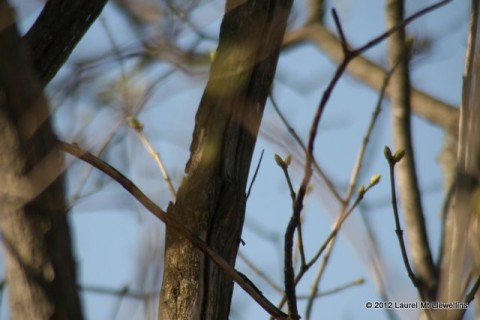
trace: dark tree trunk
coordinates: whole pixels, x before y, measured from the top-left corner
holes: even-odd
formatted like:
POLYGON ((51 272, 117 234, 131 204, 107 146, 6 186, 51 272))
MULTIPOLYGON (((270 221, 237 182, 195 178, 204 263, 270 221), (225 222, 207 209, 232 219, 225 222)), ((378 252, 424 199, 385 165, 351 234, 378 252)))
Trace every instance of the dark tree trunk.
MULTIPOLYGON (((273 80, 281 44, 292 4, 291 0, 238 0, 227 1, 225 14, 221 27, 217 56, 212 66, 209 80, 197 112, 190 157, 186 170, 186 176, 178 192, 176 203, 169 206, 168 212, 203 239, 231 264, 235 264, 244 219, 246 199, 245 190, 253 151, 266 100, 273 80)), ((233 283, 214 265, 187 241, 167 226, 167 232, 164 275, 160 303, 159 319, 227 319, 229 314, 233 283)))
POLYGON ((7 282, 9 289, 10 315, 12 319, 83 319, 76 283, 76 268, 72 253, 70 233, 67 221, 62 173, 63 169, 63 157, 55 147, 56 138, 50 125, 48 104, 42 93, 41 86, 34 75, 26 47, 16 29, 13 11, 4 0, 0 0, 0 198, 0 229, 6 254, 7 266, 7 282))
POLYGON ((47 85, 66 61, 80 40, 100 14, 108 0, 48 0, 38 18, 25 36, 25 40, 30 51, 30 57, 39 80, 43 87, 47 85))

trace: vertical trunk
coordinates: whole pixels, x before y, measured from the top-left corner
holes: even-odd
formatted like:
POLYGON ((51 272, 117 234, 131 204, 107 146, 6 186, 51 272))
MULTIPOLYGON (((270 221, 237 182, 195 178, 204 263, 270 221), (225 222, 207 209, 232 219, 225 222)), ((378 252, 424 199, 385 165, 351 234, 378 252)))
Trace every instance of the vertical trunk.
POLYGON ((55 137, 50 125, 48 105, 41 91, 40 86, 33 74, 27 51, 15 27, 13 11, 4 0, 0 0, 0 184, 0 229, 6 254, 10 309, 11 319, 83 319, 76 287, 76 275, 64 200, 64 187, 61 173, 63 163, 61 155, 55 148, 55 137))
MULTIPOLYGON (((479 0, 472 0, 469 38, 465 63, 462 104, 460 110, 459 135, 456 172, 453 192, 445 224, 445 242, 441 265, 441 273, 439 293, 439 301, 457 301, 462 300, 466 292, 465 283, 470 275, 475 280, 480 274, 480 128, 480 83, 479 79, 480 69, 479 51, 480 47, 479 0), (473 262, 473 273, 471 267, 473 262)), ((465 312, 461 310, 448 310, 445 319, 458 319, 465 312)))
MULTIPOLYGON (((398 180, 401 202, 405 219, 408 240, 411 250, 412 261, 419 281, 420 289, 425 294, 425 298, 433 298, 437 284, 436 271, 430 251, 422 208, 414 158, 410 127, 410 114, 411 110, 410 97, 409 64, 409 50, 406 45, 405 29, 401 29, 388 39, 388 53, 390 66, 399 63, 390 80, 390 95, 392 107, 392 118, 393 141, 395 150, 405 149, 405 156, 396 167, 398 174, 398 180)), ((387 27, 390 28, 402 22, 404 18, 404 5, 403 0, 387 0, 387 27)))
MULTIPOLYGON (((226 11, 221 27, 217 56, 212 66, 209 80, 197 112, 190 157, 186 170, 186 176, 178 192, 176 203, 169 207, 168 212, 203 239, 230 263, 234 265, 240 239, 245 213, 245 189, 252 155, 265 104, 272 82, 285 29, 292 4, 292 0, 227 0, 226 11)), ((233 283, 215 266, 187 241, 167 227, 164 277, 160 301, 160 319, 228 319, 233 283)))

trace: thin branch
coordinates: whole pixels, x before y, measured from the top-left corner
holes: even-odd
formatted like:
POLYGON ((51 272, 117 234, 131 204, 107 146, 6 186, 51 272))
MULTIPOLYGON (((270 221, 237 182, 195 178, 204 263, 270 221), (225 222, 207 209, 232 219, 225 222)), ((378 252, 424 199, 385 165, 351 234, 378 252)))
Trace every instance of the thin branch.
POLYGON ((464 301, 465 302, 469 304, 474 299, 477 292, 480 287, 480 276, 478 276, 474 284, 471 289, 466 295, 464 301))
POLYGON ((114 289, 102 287, 95 286, 79 285, 77 289, 84 291, 88 293, 92 293, 111 296, 125 297, 133 299, 142 300, 148 299, 153 296, 157 296, 161 293, 157 292, 145 293, 133 291, 130 290, 128 286, 120 289, 114 289))
POLYGON ((345 36, 340 20, 335 9, 332 9, 332 14, 334 21, 336 27, 339 34, 340 40, 342 47, 342 51, 345 53, 350 51, 350 49, 348 47, 348 43, 345 36))
MULTIPOLYGON (((391 190, 392 206, 395 222, 395 232, 397 236, 399 243, 401 251, 402 257, 407 273, 413 284, 419 293, 422 301, 427 301, 427 297, 423 290, 423 288, 419 280, 415 274, 412 269, 409 261, 405 243, 403 237, 403 231, 401 227, 397 203, 396 193, 395 186, 395 180, 394 169, 396 164, 403 158, 405 154, 405 150, 399 150, 393 155, 388 147, 385 146, 384 153, 389 165, 390 183, 391 190)), ((428 309, 424 309, 428 319, 431 319, 431 315, 428 309)))
MULTIPOLYGON (((396 64, 388 73, 384 80, 377 102, 367 129, 362 142, 356 161, 354 165, 344 201, 346 204, 350 203, 363 163, 364 158, 369 140, 381 110, 382 103, 384 99, 385 91, 388 85, 390 77, 398 64, 396 64)), ((316 277, 312 285, 311 295, 306 308, 306 318, 309 319, 318 290, 318 286, 323 274, 323 272, 329 260, 330 255, 336 242, 336 236, 334 236, 325 255, 316 277)), ((341 209, 345 211, 345 208, 341 209)))
MULTIPOLYGON (((411 96, 412 106, 412 111, 425 120, 441 127, 452 134, 456 135, 457 131, 458 117, 458 109, 452 105, 444 102, 416 88, 412 88, 411 96)), ((318 23, 306 25, 300 28, 287 33, 284 40, 284 48, 287 49, 306 42, 316 46, 332 60, 337 63, 341 62, 343 58, 341 41, 336 35, 325 26, 318 23)), ((374 89, 379 91, 387 72, 383 67, 371 60, 363 56, 359 56, 348 65, 347 72, 361 82, 374 89)), ((387 96, 391 95, 387 89, 387 96)))
POLYGON ((79 147, 76 143, 70 144, 65 142, 59 141, 59 148, 64 151, 90 164, 110 177, 118 183, 125 189, 148 210, 167 225, 183 236, 207 256, 231 279, 235 282, 243 289, 266 311, 271 315, 280 319, 286 319, 287 315, 277 308, 269 301, 254 286, 252 282, 238 272, 226 261, 220 256, 201 239, 186 228, 172 216, 168 215, 142 192, 135 184, 112 166, 79 147))
MULTIPOLYGON (((288 170, 288 168, 291 162, 291 156, 287 156, 285 160, 276 154, 275 155, 275 160, 284 173, 288 186, 290 192, 290 196, 292 201, 292 209, 295 204, 296 199, 296 195, 288 170)), ((297 226, 298 236, 298 246, 300 254, 301 262, 301 269, 306 263, 306 259, 304 249, 302 227, 301 218, 297 226)))
MULTIPOLYGON (((287 130, 298 144, 301 148, 303 152, 306 152, 306 147, 302 140, 296 131, 291 125, 283 113, 280 109, 272 93, 269 97, 274 109, 287 129, 287 130)), ((316 171, 324 181, 328 189, 339 203, 343 203, 343 199, 336 189, 335 186, 331 180, 325 173, 321 168, 315 158, 313 160, 313 166, 316 171)))
POLYGON ((264 152, 263 148, 262 151, 253 176, 247 192, 246 197, 248 199, 250 195, 253 185, 255 181, 261 165, 264 153, 264 152))
MULTIPOLYGON (((322 254, 325 250, 332 240, 334 240, 344 222, 353 211, 360 203, 366 193, 374 186, 379 182, 381 176, 373 176, 368 186, 368 187, 361 186, 358 193, 357 197, 351 207, 350 207, 339 215, 334 224, 330 233, 318 251, 309 262, 300 269, 294 280, 294 285, 297 285, 302 278, 306 273, 314 264, 322 254)), ((279 304, 280 309, 287 300, 286 293, 279 304)))
POLYGON ((170 177, 158 151, 155 150, 143 131, 143 126, 135 117, 129 117, 129 123, 130 127, 134 129, 138 136, 140 140, 148 152, 155 161, 156 162, 167 185, 169 190, 175 200, 177 195, 175 187, 173 185, 170 177))
POLYGON ((398 155, 404 154, 404 151, 400 153, 398 151, 394 156, 388 147, 385 147, 385 156, 388 162, 389 166, 390 183, 391 195, 391 202, 394 215, 395 223, 395 231, 397 235, 401 250, 403 261, 409 277, 416 288, 420 289, 419 282, 414 273, 410 265, 407 253, 406 252, 406 247, 403 238, 403 232, 400 221, 398 209, 395 182, 395 176, 394 172, 395 164, 400 161, 403 156, 399 157, 398 155))
POLYGON ((367 50, 378 44, 392 35, 398 31, 403 29, 409 24, 418 18, 434 10, 443 6, 452 1, 453 0, 444 0, 433 4, 427 7, 404 19, 399 23, 392 27, 386 32, 370 41, 363 46, 353 51, 361 53, 367 50))
POLYGON ((259 277, 263 280, 274 290, 278 293, 283 294, 284 292, 282 288, 274 282, 271 278, 255 265, 255 263, 249 259, 246 255, 239 251, 238 255, 241 260, 259 277))
MULTIPOLYGON (((412 18, 404 20, 404 0, 388 0, 386 8, 387 26, 397 28, 397 32, 390 37, 388 43, 388 58, 390 66, 398 63, 398 67, 392 75, 390 88, 391 92, 392 124, 393 143, 396 150, 405 150, 405 156, 402 162, 397 165, 400 200, 404 211, 407 235, 409 241, 412 261, 417 273, 417 285, 421 286, 421 291, 429 301, 434 298, 438 280, 436 268, 433 260, 430 246, 428 240, 427 228, 422 205, 418 177, 416 170, 411 126, 410 84, 409 61, 410 53, 406 45, 406 33, 403 27, 398 29, 398 26, 412 18)), ((423 10, 413 16, 419 16, 427 11, 423 10)))
MULTIPOLYGON (((350 282, 332 289, 321 292, 316 294, 314 298, 318 298, 327 296, 341 292, 350 288, 362 285, 365 283, 365 279, 361 278, 354 280, 350 282)), ((311 295, 307 295, 298 295, 297 299, 302 300, 310 299, 311 295)))
MULTIPOLYGON (((310 182, 313 172, 312 167, 314 146, 320 120, 326 105, 338 81, 345 71, 350 61, 362 53, 384 40, 391 34, 395 32, 422 15, 438 7, 447 3, 452 0, 445 0, 430 6, 420 11, 396 25, 383 34, 357 49, 351 51, 344 49, 350 47, 346 42, 342 46, 344 53, 344 59, 337 68, 336 72, 323 93, 320 103, 314 116, 310 130, 309 139, 307 146, 305 167, 304 174, 297 196, 292 214, 284 236, 285 240, 284 249, 285 290, 289 309, 289 314, 295 318, 298 317, 298 311, 296 298, 295 279, 295 274, 293 266, 292 252, 293 246, 293 237, 300 220, 300 215, 303 208, 303 204, 307 188, 310 182)), ((339 20, 336 28, 342 29, 339 20)))

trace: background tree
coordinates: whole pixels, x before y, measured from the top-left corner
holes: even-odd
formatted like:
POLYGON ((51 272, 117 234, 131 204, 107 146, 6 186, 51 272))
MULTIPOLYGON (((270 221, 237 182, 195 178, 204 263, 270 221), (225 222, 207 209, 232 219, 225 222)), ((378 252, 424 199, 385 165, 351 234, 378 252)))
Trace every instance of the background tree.
MULTIPOLYGON (((168 214, 151 202, 123 176, 97 158, 82 152, 77 145, 62 144, 63 148, 101 168, 119 182, 168 226, 165 278, 161 309, 165 317, 181 317, 170 312, 187 312, 183 317, 200 316, 223 318, 236 312, 228 307, 232 278, 269 312, 278 312, 248 279, 231 268, 241 239, 245 240, 248 255, 274 221, 279 219, 281 234, 286 227, 284 256, 286 292, 274 278, 259 271, 259 267, 241 253, 242 262, 260 274, 255 284, 265 292, 264 280, 279 292, 280 306, 287 304, 290 316, 295 319, 299 313, 308 318, 314 317, 314 306, 319 304, 320 285, 333 252, 339 231, 357 245, 356 250, 368 258, 365 263, 372 271, 382 300, 394 300, 391 268, 381 258, 382 247, 375 239, 380 229, 368 227, 372 215, 349 215, 353 210, 362 212, 368 204, 371 189, 378 181, 377 177, 355 192, 365 177, 365 169, 380 166, 371 160, 364 169, 364 157, 378 158, 384 143, 380 133, 371 133, 379 113, 386 85, 391 76, 391 84, 385 92, 390 99, 403 131, 394 134, 395 139, 408 138, 409 100, 413 111, 444 130, 446 146, 443 156, 445 172, 445 189, 449 190, 455 175, 451 165, 456 143, 458 115, 455 108, 413 88, 409 90, 409 71, 426 57, 425 48, 434 45, 430 34, 412 38, 398 32, 390 40, 389 67, 380 59, 368 60, 359 49, 366 41, 353 40, 342 9, 334 24, 327 13, 329 4, 322 1, 308 1, 309 11, 299 2, 290 17, 291 28, 285 36, 283 60, 312 42, 339 64, 337 71, 322 72, 321 78, 329 85, 313 85, 312 93, 294 79, 295 72, 281 72, 291 64, 281 63, 269 100, 280 117, 267 110, 261 143, 271 164, 274 152, 293 157, 275 157, 279 168, 272 172, 263 164, 248 185, 247 179, 257 128, 269 90, 281 34, 286 21, 289 2, 275 1, 258 4, 252 1, 228 1, 217 52, 217 24, 210 25, 212 11, 216 19, 222 15, 223 3, 195 1, 115 1, 100 22, 106 32, 103 42, 110 47, 102 54, 84 52, 73 58, 48 88, 53 106, 63 106, 57 114, 57 130, 67 133, 64 140, 73 141, 120 169, 143 187, 150 196, 166 207, 169 200, 176 200, 168 209, 168 214), (340 140, 332 151, 316 140, 318 121, 325 122, 324 111, 339 103, 334 93, 348 82, 341 74, 344 69, 379 91, 378 103, 366 134, 356 135, 361 148, 350 179, 345 175, 355 156, 334 155, 342 137, 336 131, 330 136, 340 140), (171 124, 175 110, 165 110, 170 92, 179 93, 197 85, 199 102, 210 60, 214 63, 197 114, 191 152, 148 138, 159 130, 178 146, 187 147, 190 138, 175 138, 187 119, 179 113, 176 130, 171 124), (256 226, 251 219, 240 239, 244 203, 256 203, 255 197, 269 199, 272 195, 272 184, 262 184, 262 174, 270 178, 276 175, 285 179, 275 193, 290 192, 274 210, 287 213, 281 217, 263 219, 262 231, 252 238, 256 226), (297 87, 306 96, 314 96, 312 106, 323 96, 317 109, 292 126, 295 115, 284 116, 280 109, 291 99, 283 92, 297 87), (331 233, 325 226, 329 219, 318 222, 310 212, 317 206, 304 206, 304 198, 313 203, 318 195, 329 212, 338 213, 331 233), (140 141, 158 165, 167 184, 162 188, 147 167, 149 158, 133 156, 142 152, 140 141), (326 158, 332 158, 341 173, 332 180, 324 171, 326 158), (303 276, 312 287, 303 304, 302 283, 295 285, 303 276), (178 167, 190 157, 186 176, 176 192, 182 176, 178 167), (119 34, 130 34, 137 42, 124 42, 119 34), (180 271, 194 280, 168 276, 180 271), (109 24, 121 14, 123 24, 109 24), (210 258, 204 259, 191 243, 210 258), (368 139, 374 139, 374 147, 367 147, 368 139), (244 112, 242 106, 255 113, 244 112), (314 277, 311 268, 318 268, 314 277)), ((106 2, 78 1, 66 6, 60 1, 49 1, 25 37, 41 88, 51 80, 106 2)), ((432 228, 422 228, 422 219, 431 220, 419 206, 421 194, 411 187, 402 188, 404 167, 414 157, 406 139, 394 148, 406 149, 406 157, 394 167, 399 171, 401 203, 407 214, 405 219, 408 243, 420 297, 430 300, 437 298, 437 283, 446 272, 438 272, 439 258, 443 266, 459 262, 443 252, 430 249, 432 228), (408 197, 415 199, 417 209, 408 209, 408 197)), ((76 164, 70 167, 72 175, 68 204, 80 212, 85 209, 84 197, 97 198, 109 209, 139 211, 130 201, 102 176, 90 176, 91 166, 84 170, 76 164)), ((146 307, 142 316, 151 316, 156 312, 161 271, 158 266, 162 252, 147 250, 149 241, 163 244, 162 238, 145 239, 135 287, 119 290, 81 285, 85 292, 105 293, 153 302, 153 308, 146 307)), ((402 11, 402 2, 390 1, 387 26, 392 27, 422 7, 402 11)), ((418 179, 422 191, 422 171, 410 171, 408 179, 418 179)), ((189 98, 176 106, 184 111, 193 108, 189 98)), ((330 135, 322 123, 319 139, 330 135)), ((249 209, 257 213, 272 211, 272 206, 262 209, 249 209)), ((368 41, 381 33, 380 29, 367 36, 368 41)), ((385 316, 395 317, 396 312, 387 309, 385 316)), ((355 279, 347 287, 364 282, 355 279)), ((462 265, 469 272, 468 258, 462 265)), ((383 194, 381 198, 390 199, 391 194, 383 194)), ((390 259, 402 256, 396 251, 390 259)), ((381 299, 373 295, 365 300, 381 299)))

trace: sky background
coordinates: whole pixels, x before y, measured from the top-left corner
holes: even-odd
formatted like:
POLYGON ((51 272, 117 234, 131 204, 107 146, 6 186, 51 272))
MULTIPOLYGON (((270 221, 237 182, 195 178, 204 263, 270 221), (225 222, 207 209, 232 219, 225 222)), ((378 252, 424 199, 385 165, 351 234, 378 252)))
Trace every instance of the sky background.
MULTIPOLYGON (((140 31, 133 30, 115 5, 109 2, 100 18, 91 28, 47 90, 54 110, 56 128, 62 139, 79 142, 84 147, 94 149, 115 132, 103 158, 119 168, 164 209, 171 198, 160 172, 134 132, 121 120, 127 107, 125 97, 131 97, 134 102, 154 81, 159 80, 137 118, 145 125, 144 132, 164 160, 177 188, 188 156, 194 116, 208 76, 208 66, 200 66, 186 72, 179 71, 170 63, 157 63, 140 75, 123 82, 119 80, 135 68, 135 59, 120 58, 118 52, 133 52, 162 28, 168 31, 174 22, 165 17, 160 24, 140 31), (80 78, 88 80, 79 87, 74 86, 80 78), (102 63, 85 63, 104 56, 102 63), (91 68, 78 69, 80 63, 91 68)), ((87 182, 72 210, 71 219, 81 285, 85 287, 82 296, 87 319, 144 319, 156 312, 156 296, 147 305, 136 299, 98 293, 96 289, 120 290, 127 287, 134 292, 159 292, 164 227, 116 184, 95 171, 87 182)), ((367 310, 365 302, 381 301, 371 272, 372 248, 365 220, 376 239, 390 301, 416 302, 416 293, 406 274, 395 233, 389 193, 388 166, 383 156, 383 147, 391 144, 389 103, 385 100, 366 154, 366 162, 359 182, 366 185, 374 173, 383 175, 380 184, 368 192, 360 208, 351 215, 339 237, 320 286, 320 292, 335 288, 361 278, 365 280, 364 284, 318 299, 314 306, 313 319, 388 319, 385 310, 367 310)), ((252 164, 252 173, 263 149, 263 160, 248 203, 241 251, 281 287, 283 282, 283 235, 291 213, 291 201, 283 173, 273 160, 275 152, 283 157, 292 153, 297 160, 303 156, 268 101, 252 164)), ((468 1, 454 1, 448 5, 420 19, 407 27, 410 34, 432 40, 429 52, 415 57, 412 63, 412 85, 456 106, 460 102, 469 6, 468 1)), ((361 142, 379 94, 347 75, 343 77, 335 89, 322 118, 315 147, 315 157, 343 195, 361 142)), ((273 95, 297 133, 306 141, 312 118, 324 89, 337 67, 314 46, 306 44, 281 54, 274 86, 273 95)), ((438 255, 440 228, 440 211, 443 195, 441 172, 437 160, 443 140, 443 131, 414 116, 412 124, 418 171, 430 242, 436 259, 438 255)), ((384 0, 339 0, 326 2, 337 9, 346 35, 353 47, 360 46, 385 30, 384 0)), ((314 177, 313 189, 306 202, 304 226, 306 253, 310 257, 326 239, 339 207, 327 189, 314 177)), ((204 32, 216 38, 223 13, 223 1, 203 1, 192 14, 193 21, 204 32)), ((232 319, 267 319, 268 315, 236 285, 233 298, 232 319)), ((16 7, 22 30, 27 30, 42 7, 42 1, 18 0, 10 2, 16 7)), ((272 302, 277 303, 281 298, 239 258, 236 267, 256 284, 272 302)), ((74 193, 87 167, 76 161, 68 178, 69 192, 74 193)), ((386 65, 386 42, 366 52, 367 56, 382 65, 386 65)), ((300 24, 305 15, 304 1, 296 1, 291 23, 293 29, 300 24)), ((195 34, 189 29, 176 33, 174 29, 170 35, 177 37, 179 44, 186 47, 192 43, 195 34)), ((308 293, 317 268, 313 268, 300 284, 296 292, 301 295, 308 293)), ((304 170, 295 160, 290 169, 294 187, 298 187, 304 170)), ((433 2, 408 0, 406 14, 411 14, 433 2)), ((215 50, 216 42, 205 40, 196 49, 206 52, 215 50)), ((410 319, 416 315, 416 310, 396 311, 396 319, 410 319)), ((7 297, 3 294, 1 319, 8 319, 7 297)), ((303 313, 306 304, 300 300, 298 309, 303 313)), ((326 24, 333 26, 329 15, 326 24)))

